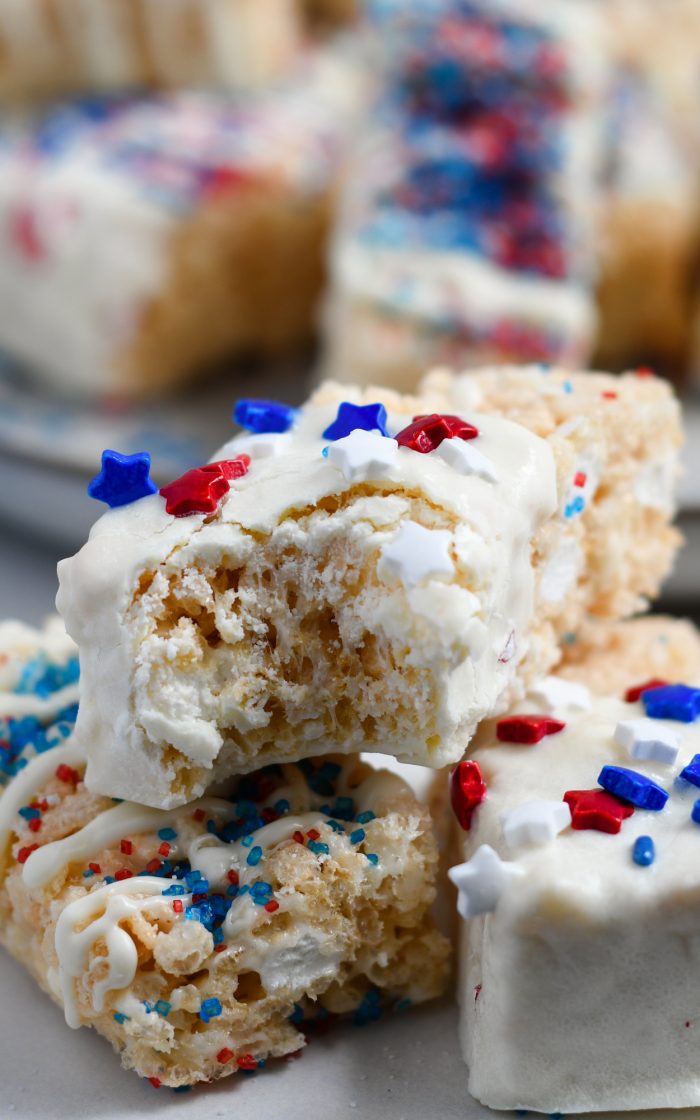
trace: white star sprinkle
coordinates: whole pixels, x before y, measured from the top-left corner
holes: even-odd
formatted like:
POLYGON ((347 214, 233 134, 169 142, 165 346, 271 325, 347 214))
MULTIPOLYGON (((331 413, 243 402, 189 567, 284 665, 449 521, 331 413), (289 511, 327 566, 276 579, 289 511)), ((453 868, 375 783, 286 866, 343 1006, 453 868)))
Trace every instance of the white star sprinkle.
POLYGON ((522 869, 513 864, 503 862, 495 851, 488 845, 482 845, 468 862, 455 866, 448 871, 448 876, 458 891, 458 911, 463 918, 468 919, 494 910, 508 884, 513 878, 523 874, 522 869))
POLYGON ((289 433, 259 433, 235 438, 227 443, 222 449, 218 459, 232 458, 241 454, 248 454, 252 460, 256 460, 275 457, 283 453, 289 446, 291 439, 289 433))
POLYGON ((449 465, 463 475, 475 475, 488 482, 495 483, 500 479, 494 463, 473 445, 473 441, 466 441, 458 438, 444 439, 437 449, 437 454, 449 465))
POLYGON ((551 841, 561 832, 571 824, 571 812, 568 805, 564 801, 544 800, 534 800, 522 804, 504 816, 502 822, 504 840, 509 848, 515 848, 527 845, 542 845, 551 841))
POLYGON ((659 720, 641 719, 621 721, 617 724, 614 735, 615 741, 628 750, 633 759, 654 761, 671 766, 676 762, 681 743, 681 735, 676 731, 663 725, 659 720))
POLYGON ((378 565, 378 574, 385 582, 397 579, 407 588, 411 589, 426 579, 441 576, 451 577, 454 573, 454 565, 449 554, 451 535, 448 530, 430 530, 411 520, 404 522, 390 543, 384 546, 378 565))
POLYGON ((351 482, 366 481, 384 478, 389 474, 395 462, 399 444, 394 439, 383 436, 376 430, 368 431, 357 429, 346 436, 331 443, 328 448, 328 461, 341 471, 346 480, 351 482))
POLYGON ((542 678, 530 691, 531 696, 551 709, 568 708, 574 710, 586 711, 591 709, 591 697, 589 689, 583 685, 553 676, 542 678))

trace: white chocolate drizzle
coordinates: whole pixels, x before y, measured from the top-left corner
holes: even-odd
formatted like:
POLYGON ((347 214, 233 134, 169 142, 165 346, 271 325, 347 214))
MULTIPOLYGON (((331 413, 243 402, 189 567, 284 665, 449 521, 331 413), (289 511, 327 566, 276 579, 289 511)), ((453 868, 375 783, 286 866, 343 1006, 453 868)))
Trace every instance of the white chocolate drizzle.
POLYGON ((8 844, 19 809, 26 805, 49 780, 61 764, 73 767, 83 767, 85 763, 85 753, 73 739, 69 739, 63 746, 56 747, 35 756, 29 762, 11 781, 0 797, 0 871, 4 863, 8 844))

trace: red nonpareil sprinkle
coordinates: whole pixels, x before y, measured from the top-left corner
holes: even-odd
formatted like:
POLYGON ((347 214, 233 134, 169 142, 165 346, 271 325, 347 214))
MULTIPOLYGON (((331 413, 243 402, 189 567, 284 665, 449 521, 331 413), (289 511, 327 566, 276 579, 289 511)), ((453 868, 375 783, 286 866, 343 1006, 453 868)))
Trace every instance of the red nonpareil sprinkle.
POLYGON ((206 892, 195 892, 192 896, 192 901, 195 905, 202 901, 206 900, 207 896, 206 892))
POLYGON ((227 873, 227 879, 229 883, 236 886, 239 885, 239 872, 235 869, 230 869, 227 873))
POLYGON ((581 488, 585 486, 587 480, 587 476, 585 472, 580 471, 575 474, 574 479, 574 486, 581 488))
POLYGON ((530 745, 540 742, 544 737, 561 732, 566 726, 565 722, 555 719, 551 716, 534 714, 509 717, 498 721, 497 726, 497 739, 502 742, 530 745))
POLYGON ((631 703, 637 702, 641 697, 643 693, 667 686, 669 682, 665 680, 654 678, 642 684, 632 687, 626 691, 624 698, 626 702, 631 703))
POLYGON ((120 850, 122 854, 129 855, 133 854, 133 844, 130 840, 126 839, 122 839, 120 843, 120 850))
POLYGON ((227 1048, 224 1048, 218 1052, 216 1056, 219 1063, 224 1064, 230 1061, 234 1057, 233 1051, 227 1048))
POLYGON ((133 872, 126 868, 122 868, 116 872, 114 877, 116 881, 122 881, 133 877, 133 872))
POLYGON ((293 840, 300 844, 304 845, 304 835, 298 830, 293 833, 293 840))
POLYGON ((320 834, 318 830, 314 828, 308 830, 307 835, 308 838, 314 841, 316 841, 320 838, 320 834))
POLYGON ((257 1060, 250 1054, 241 1055, 237 1060, 237 1064, 240 1069, 245 1070, 253 1070, 257 1069, 257 1060))
POLYGON ((36 807, 40 809, 43 813, 49 809, 49 804, 47 800, 43 799, 42 801, 37 803, 36 807))
POLYGON ((97 875, 101 874, 101 867, 98 863, 92 862, 88 864, 88 869, 97 875))
POLYGON ((170 844, 166 842, 162 842, 157 850, 162 857, 166 858, 170 855, 171 848, 170 844))
POLYGON ((42 822, 40 818, 33 818, 28 822, 28 826, 31 831, 36 833, 40 830, 42 826, 42 822))
POLYGON ((55 774, 59 781, 75 785, 80 781, 80 775, 75 769, 65 764, 60 764, 57 768, 55 774))
POLYGON ((618 393, 614 391, 608 390, 604 390, 606 391, 602 391, 602 397, 607 400, 613 400, 618 398, 618 393))
POLYGON ((470 831, 474 811, 487 795, 487 788, 482 776, 479 766, 476 762, 470 760, 459 763, 450 776, 450 798, 453 811, 461 828, 465 831, 470 831))
POLYGON ((223 943, 214 948, 214 953, 220 953, 226 950, 227 949, 227 945, 223 943))
POLYGON ((175 913, 182 913, 184 908, 182 900, 178 899, 174 899, 172 904, 172 908, 175 913))
POLYGON ((637 377, 644 378, 652 377, 656 376, 654 370, 648 367, 638 367, 634 372, 637 377))
POLYGON ((18 851, 17 860, 19 864, 24 864, 33 852, 37 850, 39 845, 35 843, 28 846, 23 847, 18 851))
POLYGON ((147 1079, 152 1086, 157 1089, 161 1087, 162 1083, 158 1077, 153 1076, 147 1079))
POLYGON ((205 811, 203 809, 199 809, 192 813, 192 817, 195 821, 200 822, 204 820, 206 815, 205 811))
POLYGON ((279 909, 279 902, 273 899, 265 904, 264 908, 267 912, 272 913, 279 909))
POLYGON ((146 864, 146 870, 151 874, 155 874, 161 868, 162 864, 160 860, 156 858, 154 858, 146 864))
POLYGON ((261 814, 261 818, 267 823, 271 823, 278 819, 279 819, 279 815, 272 807, 267 807, 262 810, 261 814))

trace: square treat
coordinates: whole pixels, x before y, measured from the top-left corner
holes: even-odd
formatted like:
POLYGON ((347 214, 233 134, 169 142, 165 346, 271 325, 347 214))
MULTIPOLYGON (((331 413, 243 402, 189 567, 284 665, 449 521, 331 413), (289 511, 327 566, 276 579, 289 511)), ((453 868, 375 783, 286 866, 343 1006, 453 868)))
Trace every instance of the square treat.
POLYGON ((482 728, 468 763, 462 763, 453 780, 453 800, 459 812, 473 796, 462 845, 465 863, 451 870, 463 916, 461 971, 462 1039, 472 1094, 489 1107, 570 1113, 700 1105, 694 1030, 700 1018, 698 916, 700 893, 700 768, 700 689, 675 685, 648 689, 635 702, 600 697, 583 706, 581 684, 561 681, 558 695, 537 689, 502 721, 482 728), (486 783, 486 797, 475 807, 475 777, 486 783))
POLYGON ((599 5, 588 0, 542 0, 535 5, 513 0, 436 0, 416 6, 382 0, 373 6, 377 36, 386 44, 388 78, 372 116, 372 127, 358 147, 342 199, 340 219, 331 254, 331 293, 327 317, 327 369, 332 376, 412 390, 424 369, 437 362, 464 367, 491 361, 550 361, 575 368, 588 361, 594 329, 594 253, 604 121, 602 106, 608 71, 599 5))
POLYGON ((256 85, 278 76, 299 48, 302 33, 295 0, 78 0, 0 0, 0 101, 11 102, 61 96, 68 93, 125 90, 148 86, 219 85, 238 88, 256 85))
POLYGON ((39 755, 10 783, 0 799, 0 940, 65 1011, 69 1026, 92 1025, 120 1051, 122 1063, 158 1085, 180 1087, 262 1067, 266 1061, 301 1049, 309 1022, 347 1015, 360 1024, 440 994, 447 978, 449 947, 429 913, 435 894, 437 851, 428 813, 398 776, 332 758, 263 770, 231 787, 225 796, 203 799, 170 813, 94 797, 83 787, 81 751, 71 741, 39 755))
POLYGON ((324 276, 323 250, 340 157, 362 99, 363 76, 342 56, 321 56, 282 86, 254 97, 236 98, 208 91, 60 104, 29 120, 5 122, 0 140, 0 347, 57 390, 90 394, 146 395, 243 352, 278 353, 307 342, 313 336, 315 311, 324 276))
MULTIPOLYGON (((679 540, 671 525, 679 427, 677 405, 666 383, 647 378, 562 373, 539 368, 495 369, 457 377, 439 371, 427 379, 417 398, 328 384, 299 412, 271 402, 240 402, 236 415, 250 431, 219 450, 214 463, 139 501, 144 488, 111 492, 103 474, 95 495, 118 504, 96 524, 84 549, 60 565, 59 608, 80 650, 85 697, 75 734, 88 753, 87 785, 96 792, 169 807, 200 795, 212 781, 264 765, 327 753, 373 750, 437 768, 460 759, 479 721, 498 712, 559 661, 561 642, 589 617, 615 618, 634 612, 658 588, 679 540)), ((131 466, 107 461, 107 470, 130 473, 131 466)))

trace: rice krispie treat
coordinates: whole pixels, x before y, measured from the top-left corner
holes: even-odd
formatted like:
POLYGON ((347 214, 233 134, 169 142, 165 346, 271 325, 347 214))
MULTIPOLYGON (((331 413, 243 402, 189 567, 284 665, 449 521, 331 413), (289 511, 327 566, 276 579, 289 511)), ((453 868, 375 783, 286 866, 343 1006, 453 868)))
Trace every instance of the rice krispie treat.
POLYGON ((592 616, 612 619, 636 612, 667 571, 679 539, 670 524, 680 431, 677 405, 667 384, 655 379, 502 367, 456 377, 442 370, 427 377, 417 397, 326 384, 300 412, 273 402, 240 401, 235 414, 249 433, 234 438, 207 464, 154 494, 136 460, 108 454, 91 492, 115 507, 96 523, 83 550, 59 565, 59 609, 80 649, 85 697, 75 733, 88 754, 87 786, 95 791, 170 808, 200 795, 214 781, 264 764, 334 752, 376 751, 437 768, 459 760, 480 720, 499 711, 560 659, 560 643, 592 616))
POLYGON ((690 621, 663 616, 647 616, 618 623, 601 623, 584 626, 581 633, 563 647, 563 662, 557 667, 556 675, 565 679, 582 682, 599 695, 622 694, 637 682, 646 679, 685 680, 693 684, 700 684, 700 633, 690 621))
POLYGON ((700 1102, 694 1029, 700 1015, 696 951, 700 881, 700 689, 679 684, 649 686, 650 665, 640 682, 622 698, 596 698, 582 711, 575 682, 564 682, 571 693, 554 707, 537 691, 499 721, 482 727, 469 763, 462 763, 453 780, 453 802, 464 826, 462 863, 451 870, 463 919, 460 992, 462 1011, 461 1035, 472 1095, 494 1109, 529 1109, 551 1114, 697 1106, 700 1102))
POLYGON ((416 6, 381 0, 376 5, 377 38, 388 45, 388 80, 373 114, 372 126, 351 163, 331 252, 331 291, 326 313, 327 343, 326 369, 335 377, 412 389, 423 371, 437 362, 471 367, 489 361, 551 361, 578 368, 589 359, 595 321, 592 287, 599 173, 603 138, 601 107, 606 69, 598 4, 583 0, 524 5, 518 0, 437 0, 416 6))
POLYGON ((279 75, 298 51, 303 33, 295 0, 85 0, 0 0, 0 101, 9 102, 45 97, 52 98, 70 93, 122 90, 150 86, 222 85, 235 88, 257 86, 279 75))
POLYGON ((432 998, 442 991, 447 975, 448 944, 430 918, 437 854, 427 812, 397 776, 372 770, 357 760, 326 759, 262 770, 220 796, 201 799, 171 813, 95 797, 83 786, 81 751, 72 740, 33 759, 0 798, 0 840, 3 867, 0 890, 0 940, 65 1011, 69 1026, 92 1025, 120 1051, 122 1063, 158 1085, 177 1087, 262 1067, 269 1060, 301 1049, 306 1021, 344 1014, 366 1023, 388 1009, 432 998))
POLYGON ((336 54, 322 57, 281 87, 257 97, 236 100, 211 92, 185 92, 155 97, 59 105, 26 124, 5 125, 0 141, 0 347, 55 389, 94 394, 139 395, 153 393, 228 358, 250 352, 275 353, 301 345, 313 335, 316 303, 324 278, 323 250, 342 149, 362 99, 360 71, 336 54))

